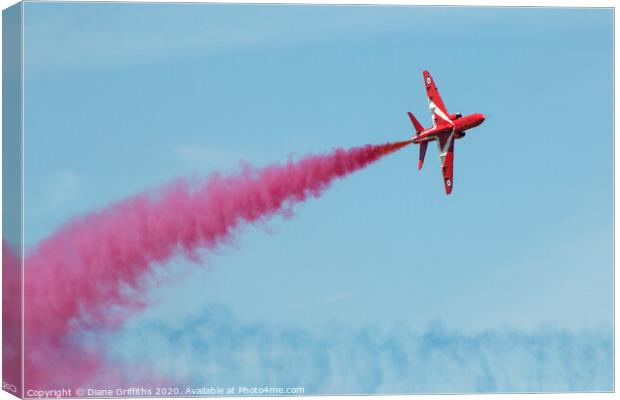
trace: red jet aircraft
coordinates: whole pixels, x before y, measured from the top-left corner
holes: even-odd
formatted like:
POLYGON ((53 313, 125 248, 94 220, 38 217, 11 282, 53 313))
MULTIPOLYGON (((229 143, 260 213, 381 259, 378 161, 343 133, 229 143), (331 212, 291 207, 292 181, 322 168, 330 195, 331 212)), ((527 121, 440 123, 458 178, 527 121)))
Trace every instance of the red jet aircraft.
POLYGON ((453 165, 454 143, 455 139, 464 138, 466 130, 473 128, 481 124, 485 119, 485 115, 480 113, 463 116, 459 113, 453 114, 449 114, 441 98, 433 79, 428 71, 423 71, 424 81, 434 124, 429 129, 424 129, 411 112, 408 112, 409 117, 417 133, 412 137, 412 142, 420 145, 418 169, 422 168, 427 148, 429 142, 434 141, 438 143, 440 159, 446 194, 451 194, 453 185, 453 165))

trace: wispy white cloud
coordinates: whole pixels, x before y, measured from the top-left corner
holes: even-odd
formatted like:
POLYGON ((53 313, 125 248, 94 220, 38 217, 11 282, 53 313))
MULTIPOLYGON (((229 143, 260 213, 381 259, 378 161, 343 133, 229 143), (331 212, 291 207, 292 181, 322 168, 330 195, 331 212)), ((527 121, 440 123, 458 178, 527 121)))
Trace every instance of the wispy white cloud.
POLYGON ((178 145, 173 151, 176 158, 183 164, 190 169, 221 168, 233 167, 246 157, 238 151, 234 151, 222 149, 216 149, 199 145, 178 145))
POLYGON ((52 175, 45 184, 41 191, 46 194, 40 197, 40 202, 31 212, 36 215, 56 210, 76 198, 82 185, 81 180, 77 173, 69 170, 63 170, 52 175))
POLYGON ((302 41, 330 38, 336 35, 351 33, 371 35, 378 29, 395 29, 394 19, 406 24, 407 18, 384 10, 365 7, 331 7, 255 5, 219 5, 179 4, 175 5, 133 4, 75 4, 51 5, 30 3, 27 7, 27 17, 25 21, 26 43, 25 54, 29 73, 50 72, 60 73, 93 68, 103 69, 151 62, 156 59, 177 57, 181 55, 204 54, 227 49, 239 49, 247 46, 298 43, 302 41))
POLYGON ((301 310, 318 306, 323 306, 332 304, 351 299, 354 296, 350 293, 344 293, 340 294, 321 296, 313 298, 297 303, 288 305, 287 308, 294 310, 301 310))
POLYGON ((150 365, 158 376, 167 376, 171 381, 195 385, 246 386, 302 386, 307 394, 394 393, 423 393, 609 391, 613 389, 612 361, 612 335, 610 330, 584 331, 571 331, 549 328, 527 333, 511 329, 482 331, 476 334, 464 334, 437 323, 420 333, 403 329, 381 330, 373 327, 357 330, 335 327, 322 334, 312 333, 303 329, 275 327, 264 324, 243 325, 225 307, 213 305, 206 308, 202 314, 176 325, 150 319, 136 319, 120 331, 108 337, 110 361, 131 376, 132 364, 150 365))

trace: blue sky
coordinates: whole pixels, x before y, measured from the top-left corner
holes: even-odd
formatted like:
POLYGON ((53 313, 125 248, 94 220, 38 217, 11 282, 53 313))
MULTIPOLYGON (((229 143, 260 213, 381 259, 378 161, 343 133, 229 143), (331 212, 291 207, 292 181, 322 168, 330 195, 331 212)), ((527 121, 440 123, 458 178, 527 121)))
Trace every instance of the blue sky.
MULTIPOLYGON (((423 172, 416 171, 417 148, 409 147, 336 184, 321 198, 296 207, 296 217, 244 229, 234 245, 206 255, 204 266, 188 266, 180 259, 159 267, 149 297, 154 304, 109 341, 115 357, 140 343, 140 327, 155 323, 178 328, 220 306, 228 311, 237 325, 264 326, 266 330, 301 329, 309 335, 326 338, 333 324, 361 333, 371 325, 378 329, 423 332, 438 323, 457 335, 512 332, 534 338, 547 328, 566 332, 580 346, 602 349, 601 374, 582 386, 610 389, 612 305, 612 77, 612 10, 603 9, 364 7, 26 3, 25 24, 25 243, 32 247, 68 219, 181 176, 205 176, 214 171, 232 171, 242 159, 259 166, 334 148, 404 139, 413 132, 405 112, 412 111, 425 126, 431 123, 420 72, 431 70, 449 112, 486 113, 487 121, 456 144, 454 194, 445 197, 435 147, 430 147, 423 172), (592 344, 578 338, 592 331, 592 344)), ((474 390, 513 388, 555 389, 525 376, 516 385, 488 385, 474 390)), ((167 341, 161 339, 148 349, 164 358, 167 341)), ((421 391, 451 391, 431 379, 435 386, 421 391)), ((398 392, 398 386, 378 386, 380 392, 398 392)))

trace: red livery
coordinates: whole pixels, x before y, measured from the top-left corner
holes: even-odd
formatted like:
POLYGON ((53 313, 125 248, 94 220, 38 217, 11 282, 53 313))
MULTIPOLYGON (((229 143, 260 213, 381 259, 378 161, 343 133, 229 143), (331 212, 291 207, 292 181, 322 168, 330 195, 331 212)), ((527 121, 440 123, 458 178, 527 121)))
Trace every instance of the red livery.
POLYGON ((419 123, 412 113, 408 112, 409 117, 415 129, 416 133, 412 138, 412 142, 420 145, 418 169, 421 169, 423 165, 428 143, 432 141, 437 141, 439 149, 439 153, 442 171, 446 194, 451 194, 453 185, 453 163, 454 145, 455 139, 464 138, 466 130, 473 128, 481 124, 485 120, 485 116, 479 113, 463 116, 459 113, 453 114, 449 114, 441 98, 433 79, 428 71, 424 71, 423 74, 426 91, 433 120, 433 126, 426 129, 419 123))

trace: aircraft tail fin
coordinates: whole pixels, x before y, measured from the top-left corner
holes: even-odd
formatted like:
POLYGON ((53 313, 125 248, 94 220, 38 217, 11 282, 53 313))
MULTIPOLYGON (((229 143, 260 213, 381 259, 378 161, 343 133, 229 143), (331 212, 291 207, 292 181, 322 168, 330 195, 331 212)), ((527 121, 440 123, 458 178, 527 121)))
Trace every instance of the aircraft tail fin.
POLYGON ((423 165, 427 148, 428 144, 428 142, 424 142, 420 143, 419 151, 419 155, 418 170, 421 170, 423 165))
POLYGON ((424 129, 423 126, 422 126, 411 112, 408 112, 408 115, 416 131, 416 135, 417 134, 421 133, 424 129))

